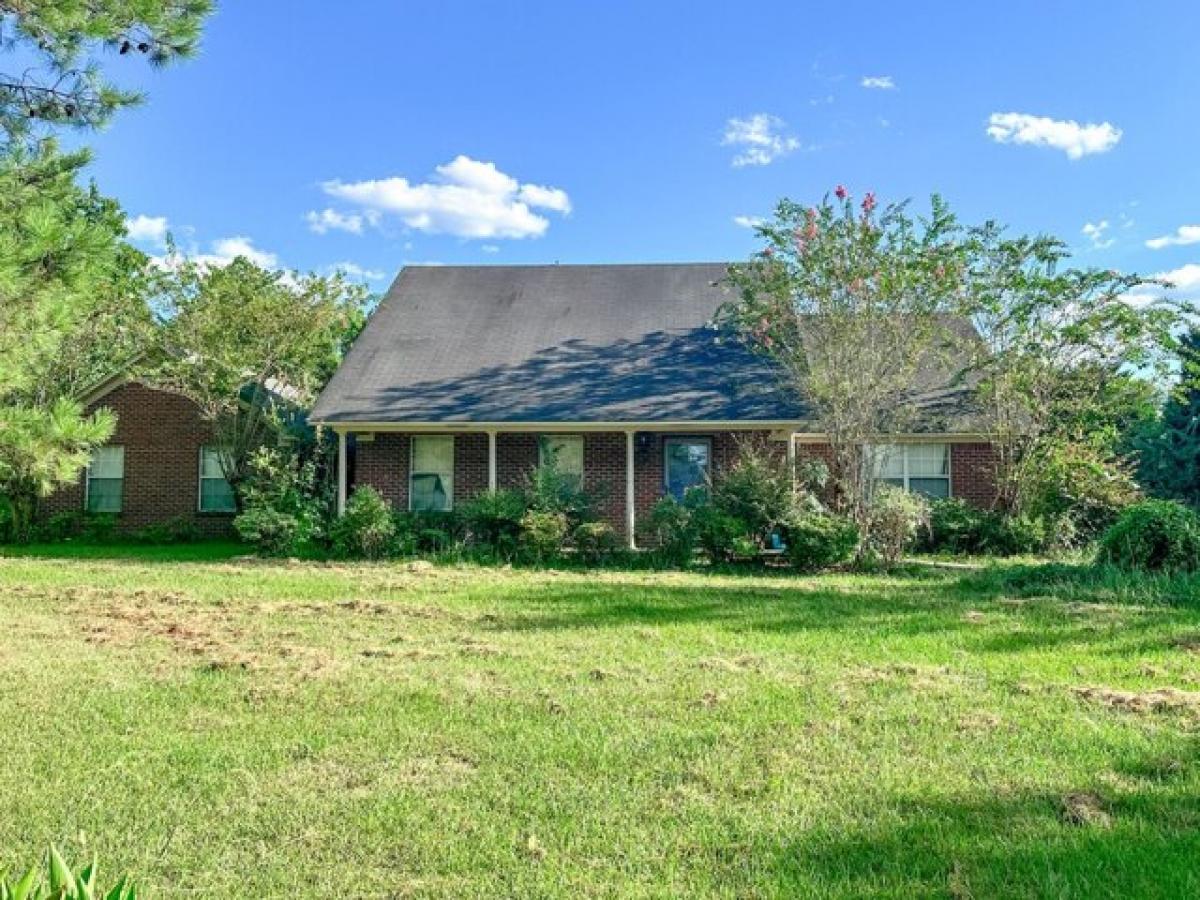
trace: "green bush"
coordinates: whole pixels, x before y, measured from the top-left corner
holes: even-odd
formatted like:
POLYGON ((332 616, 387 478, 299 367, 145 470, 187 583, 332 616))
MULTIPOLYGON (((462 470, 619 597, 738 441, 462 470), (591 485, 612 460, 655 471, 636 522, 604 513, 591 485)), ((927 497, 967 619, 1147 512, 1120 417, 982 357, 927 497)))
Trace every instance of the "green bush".
POLYGON ((524 492, 510 488, 482 493, 466 503, 460 510, 461 520, 473 542, 495 550, 502 555, 511 555, 518 548, 521 531, 521 520, 529 509, 528 500, 524 492))
POLYGON ((571 527, 595 519, 594 509, 597 499, 584 490, 576 478, 560 472, 554 455, 550 454, 526 475, 524 491, 527 509, 547 513, 562 513, 571 527))
POLYGON ((572 535, 572 540, 580 558, 585 564, 592 565, 601 563, 612 557, 620 548, 620 540, 615 530, 605 522, 585 522, 577 526, 572 535))
POLYGON ((877 485, 868 511, 869 525, 863 550, 867 560, 890 567, 898 561, 904 551, 915 544, 922 530, 927 527, 929 515, 929 502, 920 495, 889 484, 877 485))
POLYGON ((467 528, 461 514, 454 511, 399 511, 393 514, 396 551, 404 555, 418 553, 444 553, 460 545, 467 538, 467 528))
POLYGON ((247 479, 238 487, 243 510, 234 520, 234 528, 242 539, 254 545, 259 552, 267 555, 284 556, 302 553, 323 536, 333 512, 334 501, 331 486, 323 479, 316 458, 302 458, 286 449, 262 447, 253 454, 249 462, 247 479))
POLYGON ((331 533, 334 552, 341 557, 375 559, 388 555, 393 550, 396 527, 390 506, 374 488, 367 486, 359 486, 347 501, 343 515, 334 523, 331 533))
POLYGON ((959 498, 946 498, 932 501, 930 505, 929 522, 923 549, 960 554, 987 554, 1003 556, 1038 552, 1048 545, 1058 543, 1050 539, 1043 519, 1025 516, 1007 516, 997 511, 979 508, 959 498))
POLYGON ((783 531, 788 559, 797 570, 810 572, 824 569, 849 560, 853 555, 859 543, 859 529, 850 519, 830 513, 798 511, 788 518, 784 526, 783 531))
POLYGON ((750 537, 763 545, 791 512, 795 501, 792 480, 784 460, 755 443, 743 442, 739 446, 736 460, 713 480, 709 493, 711 506, 725 515, 724 529, 729 533, 733 520, 741 524, 741 535, 727 534, 731 543, 738 536, 750 537))
POLYGON ((745 521, 710 502, 696 504, 690 509, 691 521, 697 543, 712 562, 726 562, 734 559, 757 555, 760 546, 751 528, 745 521))
POLYGON ((691 510, 673 497, 666 497, 656 502, 649 516, 651 539, 655 546, 655 555, 664 564, 680 568, 685 567, 693 561, 697 547, 698 535, 692 520, 691 510))
POLYGON ((565 512, 530 510, 521 518, 521 531, 520 540, 523 551, 533 560, 540 562, 554 558, 560 554, 569 530, 569 522, 565 512))
POLYGON ((169 545, 191 543, 200 540, 203 536, 196 524, 186 516, 176 516, 163 522, 152 524, 136 530, 130 536, 135 542, 152 545, 169 545))
POLYGON ((1147 571, 1194 571, 1200 568, 1200 514, 1176 501, 1150 500, 1129 506, 1102 538, 1097 561, 1125 569, 1147 571))
POLYGON ((305 535, 302 524, 296 516, 267 506, 249 508, 235 518, 233 524, 240 538, 247 543, 254 545, 261 554, 272 556, 285 556, 293 554, 305 535))
POLYGON ((110 900, 137 900, 136 887, 124 876, 106 892, 97 884, 97 867, 95 859, 76 873, 72 871, 55 847, 51 846, 47 854, 44 874, 40 866, 34 865, 19 878, 12 879, 0 872, 0 900, 110 900))
POLYGON ((1088 544, 1096 540, 1117 518, 1124 509, 1139 499, 1139 491, 1128 464, 1108 452, 1088 443, 1073 442, 1056 444, 1046 449, 1029 469, 1032 477, 1024 510, 1031 520, 1040 519, 1048 525, 1047 536, 1054 547, 1069 548, 1088 544))

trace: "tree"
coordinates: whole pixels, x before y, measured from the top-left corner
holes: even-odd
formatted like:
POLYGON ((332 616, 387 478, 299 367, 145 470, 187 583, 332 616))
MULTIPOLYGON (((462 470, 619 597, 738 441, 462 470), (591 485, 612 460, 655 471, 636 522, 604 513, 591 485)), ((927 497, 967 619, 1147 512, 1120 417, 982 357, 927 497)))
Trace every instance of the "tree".
POLYGON ((817 427, 826 437, 831 450, 830 477, 837 501, 865 533, 870 527, 869 509, 874 490, 874 444, 881 436, 910 430, 919 399, 913 387, 918 375, 948 350, 947 317, 960 308, 967 263, 962 230, 941 199, 933 196, 928 218, 912 218, 905 202, 880 208, 870 193, 856 206, 842 187, 812 208, 785 199, 777 207, 774 221, 757 229, 767 245, 751 262, 731 267, 729 277, 739 296, 720 315, 750 346, 780 363, 788 384, 812 408, 817 427))
POLYGON ((1045 236, 1008 238, 994 222, 972 230, 969 249, 971 263, 967 309, 984 341, 970 367, 979 381, 978 396, 982 429, 992 436, 997 455, 997 481, 1002 507, 1013 514, 1028 512, 1043 481, 1039 474, 1057 451, 1073 447, 1071 454, 1113 471, 1121 462, 1116 451, 1121 416, 1137 415, 1146 398, 1146 383, 1163 377, 1180 311, 1168 302, 1149 299, 1145 291, 1156 282, 1111 270, 1073 268, 1065 265, 1070 253, 1060 240, 1045 236))
POLYGON ((20 72, 0 72, 0 128, 11 138, 24 136, 35 123, 91 128, 105 123, 118 109, 141 101, 140 93, 115 88, 103 78, 95 52, 105 46, 120 55, 139 54, 156 67, 193 54, 197 47, 203 22, 212 9, 212 0, 0 0, 0 46, 20 72))
POLYGON ((126 267, 135 264, 121 240, 124 233, 123 216, 116 202, 100 196, 93 185, 83 189, 76 180, 88 157, 86 153, 61 154, 49 143, 33 148, 14 148, 0 158, 0 490, 13 508, 18 537, 26 537, 39 498, 75 478, 94 447, 108 438, 114 425, 110 415, 86 416, 72 398, 82 374, 72 379, 67 373, 102 369, 100 340, 109 332, 99 311, 117 298, 131 300, 117 286, 126 267), (85 347, 96 350, 88 365, 80 364, 85 347))
POLYGON ((339 275, 327 277, 264 270, 241 256, 225 267, 212 268, 176 258, 161 279, 154 311, 160 324, 157 348, 141 369, 152 383, 192 399, 212 427, 221 449, 224 475, 236 489, 246 477, 252 452, 278 435, 294 411, 307 405, 337 366, 345 346, 345 335, 361 327, 365 298, 365 289, 349 284, 339 275))
POLYGON ((1136 431, 1131 442, 1139 458, 1138 474, 1144 489, 1158 496, 1178 499, 1200 509, 1200 327, 1194 327, 1181 339, 1178 351, 1179 380, 1163 407, 1161 418, 1136 431))

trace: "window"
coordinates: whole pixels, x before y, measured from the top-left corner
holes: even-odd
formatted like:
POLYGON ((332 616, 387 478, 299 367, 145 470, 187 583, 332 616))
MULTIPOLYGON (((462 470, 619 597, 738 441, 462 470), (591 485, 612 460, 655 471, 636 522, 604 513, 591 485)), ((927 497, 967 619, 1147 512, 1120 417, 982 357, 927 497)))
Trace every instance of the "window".
POLYGON ((883 445, 875 448, 876 479, 895 485, 932 498, 942 498, 950 496, 949 444, 913 443, 911 444, 883 445))
POLYGON ((122 501, 124 474, 124 446, 104 446, 95 449, 87 468, 85 491, 85 510, 91 513, 119 513, 122 509, 122 501))
POLYGON ((582 488, 584 469, 584 438, 579 435, 543 435, 539 442, 539 462, 544 465, 553 456, 559 473, 572 482, 576 489, 582 488))
POLYGON ((221 460, 222 452, 220 448, 210 447, 201 447, 200 456, 199 509, 202 512, 236 512, 236 504, 233 490, 225 477, 221 460))
POLYGON ((411 458, 409 508, 415 511, 449 511, 453 505, 454 436, 413 436, 411 444, 411 458))
POLYGON ((666 493, 681 501, 689 488, 707 485, 710 467, 711 441, 707 438, 668 438, 664 441, 665 459, 664 469, 666 493))

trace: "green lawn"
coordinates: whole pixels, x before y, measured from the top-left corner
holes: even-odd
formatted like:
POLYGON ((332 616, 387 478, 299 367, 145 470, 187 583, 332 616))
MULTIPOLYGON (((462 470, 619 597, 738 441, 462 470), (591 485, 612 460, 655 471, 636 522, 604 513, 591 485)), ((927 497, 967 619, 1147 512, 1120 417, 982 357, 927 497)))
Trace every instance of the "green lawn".
POLYGON ((868 897, 1195 896, 1200 885, 1200 580, 1142 584, 1081 577, 1069 569, 916 567, 892 577, 543 572, 393 565, 266 564, 234 558, 238 548, 206 546, 155 551, 34 550, 0 559, 0 710, 8 734, 0 764, 0 868, 27 863, 53 840, 74 860, 96 851, 105 870, 134 872, 149 897, 820 896, 868 897))

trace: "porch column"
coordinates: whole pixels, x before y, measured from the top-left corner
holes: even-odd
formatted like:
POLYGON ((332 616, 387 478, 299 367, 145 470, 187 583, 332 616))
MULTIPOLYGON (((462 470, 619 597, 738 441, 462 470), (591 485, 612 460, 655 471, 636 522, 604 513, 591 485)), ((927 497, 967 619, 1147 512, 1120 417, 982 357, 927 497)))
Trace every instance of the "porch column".
POLYGON ((338 479, 337 498, 337 512, 340 517, 345 512, 347 488, 347 436, 345 431, 338 431, 338 466, 337 475, 338 479))
POLYGON ((796 462, 797 458, 796 449, 796 436, 794 432, 789 431, 788 435, 787 452, 787 460, 790 484, 794 493, 796 487, 796 462))
POLYGON ((626 507, 625 512, 628 546, 630 550, 636 550, 635 530, 636 526, 636 512, 635 508, 636 500, 634 463, 635 453, 635 432, 629 429, 626 433, 626 507))
POLYGON ((494 429, 487 432, 488 442, 488 490, 492 492, 496 491, 497 487, 497 433, 494 429))

